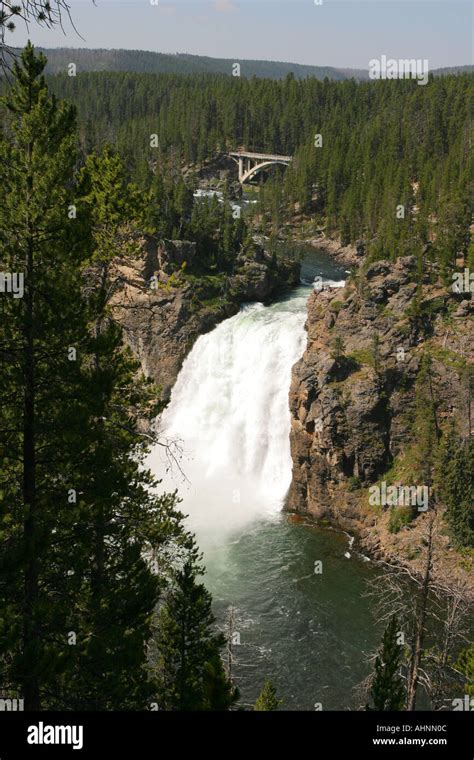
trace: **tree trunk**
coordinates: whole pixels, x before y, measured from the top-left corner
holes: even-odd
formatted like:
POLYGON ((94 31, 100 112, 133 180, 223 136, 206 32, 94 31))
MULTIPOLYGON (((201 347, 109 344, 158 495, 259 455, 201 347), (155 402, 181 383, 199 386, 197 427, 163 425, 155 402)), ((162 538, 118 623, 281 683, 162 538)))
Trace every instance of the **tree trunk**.
POLYGON ((428 598, 430 587, 433 556, 433 535, 435 512, 430 517, 428 529, 428 538, 427 553, 424 573, 422 583, 418 597, 415 618, 415 634, 412 649, 410 666, 407 684, 407 710, 411 711, 415 710, 420 667, 423 653, 423 649, 428 598))
MULTIPOLYGON (((33 197, 33 171, 32 167, 33 141, 30 140, 27 151, 28 168, 26 200, 27 216, 26 222, 27 250, 25 300, 24 343, 25 356, 24 373, 23 425, 23 493, 24 511, 23 532, 25 555, 24 596, 22 629, 23 667, 22 679, 23 685, 23 696, 27 710, 40 710, 40 695, 38 674, 35 668, 36 664, 35 649, 38 643, 39 633, 37 626, 36 608, 39 591, 39 562, 37 554, 37 513, 35 408, 36 400, 35 377, 34 332, 34 237, 33 222, 29 213, 30 204, 33 197), (27 665, 29 672, 24 672, 27 665)), ((29 107, 32 108, 32 88, 30 82, 29 91, 29 107)))
MULTIPOLYGON (((25 348, 24 403, 23 416, 23 475, 24 529, 25 565, 23 619, 23 654, 28 664, 36 664, 33 654, 39 635, 37 627, 35 606, 37 602, 39 590, 38 582, 39 572, 37 552, 36 456, 35 423, 35 364, 33 327, 34 321, 33 246, 31 237, 28 242, 27 280, 25 310, 25 328, 24 332, 25 348)), ((28 710, 40 710, 39 680, 36 671, 32 668, 28 673, 24 672, 22 676, 25 705, 28 710)))

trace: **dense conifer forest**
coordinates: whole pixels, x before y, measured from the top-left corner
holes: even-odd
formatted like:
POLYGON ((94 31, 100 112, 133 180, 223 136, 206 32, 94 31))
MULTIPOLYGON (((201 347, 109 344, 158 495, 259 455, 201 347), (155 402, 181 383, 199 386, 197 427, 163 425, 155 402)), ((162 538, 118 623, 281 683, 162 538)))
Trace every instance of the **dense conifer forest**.
POLYGON ((171 162, 176 167, 202 162, 230 149, 245 148, 294 156, 293 162, 284 179, 269 184, 265 195, 269 206, 277 207, 282 221, 298 208, 329 234, 340 235, 344 243, 364 238, 375 257, 390 257, 408 251, 420 255, 429 248, 429 256, 446 268, 469 246, 469 200, 472 159, 470 155, 473 78, 469 73, 433 78, 424 87, 411 80, 364 82, 307 79, 299 82, 291 73, 282 81, 206 75, 107 73, 83 73, 71 78, 65 74, 50 78, 51 89, 78 106, 83 149, 109 142, 115 144, 132 178, 145 187, 171 162), (150 135, 158 135, 157 147, 150 147, 150 135))

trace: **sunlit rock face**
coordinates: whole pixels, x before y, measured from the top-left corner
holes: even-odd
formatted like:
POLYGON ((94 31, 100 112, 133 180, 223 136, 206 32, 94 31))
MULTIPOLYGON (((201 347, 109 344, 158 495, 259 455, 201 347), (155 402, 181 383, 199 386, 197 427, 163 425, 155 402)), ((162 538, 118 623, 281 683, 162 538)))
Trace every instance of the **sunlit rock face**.
POLYGON ((275 259, 256 245, 250 255, 238 257, 233 273, 224 279, 186 276, 193 264, 196 254, 195 243, 184 241, 156 241, 147 238, 143 243, 142 256, 116 263, 117 275, 120 285, 112 301, 113 316, 123 328, 125 339, 141 363, 143 371, 160 386, 162 398, 168 400, 184 359, 199 336, 208 332, 223 320, 237 313, 242 303, 255 301, 266 302, 287 289, 299 284, 300 264, 283 258, 275 259))

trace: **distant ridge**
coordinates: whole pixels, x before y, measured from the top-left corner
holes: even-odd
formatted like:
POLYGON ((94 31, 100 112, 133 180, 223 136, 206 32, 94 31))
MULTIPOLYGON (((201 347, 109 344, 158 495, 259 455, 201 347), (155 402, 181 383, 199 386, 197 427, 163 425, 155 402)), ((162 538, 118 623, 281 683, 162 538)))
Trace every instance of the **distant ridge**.
MULTIPOLYGON (((281 79, 291 73, 298 79, 312 76, 320 79, 329 78, 339 80, 350 78, 346 73, 333 67, 304 65, 295 63, 236 59, 225 59, 179 53, 169 54, 148 51, 134 50, 81 49, 67 48, 47 49, 39 48, 48 58, 47 72, 54 73, 67 71, 67 65, 71 62, 76 63, 78 71, 115 71, 145 73, 179 73, 184 74, 203 73, 232 75, 234 63, 239 63, 241 67, 241 76, 276 79, 281 79)), ((354 70, 352 75, 362 79, 366 76, 366 72, 354 70)))
MULTIPOLYGON (((72 62, 76 64, 78 73, 84 71, 130 72, 143 73, 171 73, 184 74, 203 73, 232 75, 234 63, 239 63, 241 67, 241 76, 275 79, 281 79, 291 73, 298 79, 313 77, 320 79, 344 80, 352 78, 361 81, 368 79, 368 70, 361 69, 339 68, 328 66, 314 66, 288 62, 257 60, 215 58, 181 53, 171 54, 139 50, 70 48, 36 48, 45 53, 48 59, 47 73, 66 72, 68 64, 72 62)), ((438 75, 473 72, 474 66, 468 65, 437 69, 432 72, 438 75)))

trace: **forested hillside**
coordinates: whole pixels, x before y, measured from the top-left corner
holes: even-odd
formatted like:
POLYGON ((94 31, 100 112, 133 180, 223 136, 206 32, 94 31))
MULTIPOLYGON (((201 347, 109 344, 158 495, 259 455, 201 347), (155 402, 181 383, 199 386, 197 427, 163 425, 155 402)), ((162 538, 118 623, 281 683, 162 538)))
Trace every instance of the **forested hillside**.
MULTIPOLYGON (((330 66, 308 65, 285 61, 219 58, 177 52, 173 54, 141 50, 72 48, 36 48, 47 56, 48 61, 46 69, 46 73, 61 73, 67 71, 69 63, 74 62, 79 72, 113 72, 158 73, 172 73, 189 74, 200 73, 232 75, 234 63, 239 62, 241 69, 241 76, 249 78, 254 77, 273 79, 282 79, 291 73, 298 79, 313 77, 321 80, 327 77, 334 80, 354 79, 363 81, 369 78, 368 69, 342 68, 330 66)), ((473 70, 473 66, 458 66, 433 70, 435 75, 466 73, 473 70)))
POLYGON ((200 162, 237 146, 294 155, 294 161, 284 180, 266 186, 263 199, 278 224, 297 210, 331 234, 339 234, 346 243, 364 237, 375 256, 420 252, 429 244, 433 257, 446 266, 453 262, 457 253, 467 251, 469 239, 470 113, 474 82, 470 73, 433 78, 424 87, 411 80, 382 81, 361 83, 310 79, 299 81, 291 74, 282 81, 202 75, 107 73, 86 73, 75 76, 59 75, 50 79, 53 91, 78 105, 83 145, 115 143, 133 178, 145 186, 171 157, 176 168, 200 162), (154 146, 150 136, 157 135, 154 146))
POLYGON ((327 77, 338 80, 354 77, 363 79, 368 77, 367 71, 356 69, 340 69, 328 66, 312 66, 288 62, 257 60, 226 59, 180 53, 174 54, 137 50, 78 49, 70 48, 40 49, 48 57, 47 73, 65 72, 70 62, 75 62, 80 72, 94 71, 150 73, 173 73, 190 74, 195 73, 232 74, 232 68, 235 62, 240 61, 242 76, 251 77, 255 76, 273 79, 281 79, 291 72, 298 78, 313 77, 320 79, 327 77))

